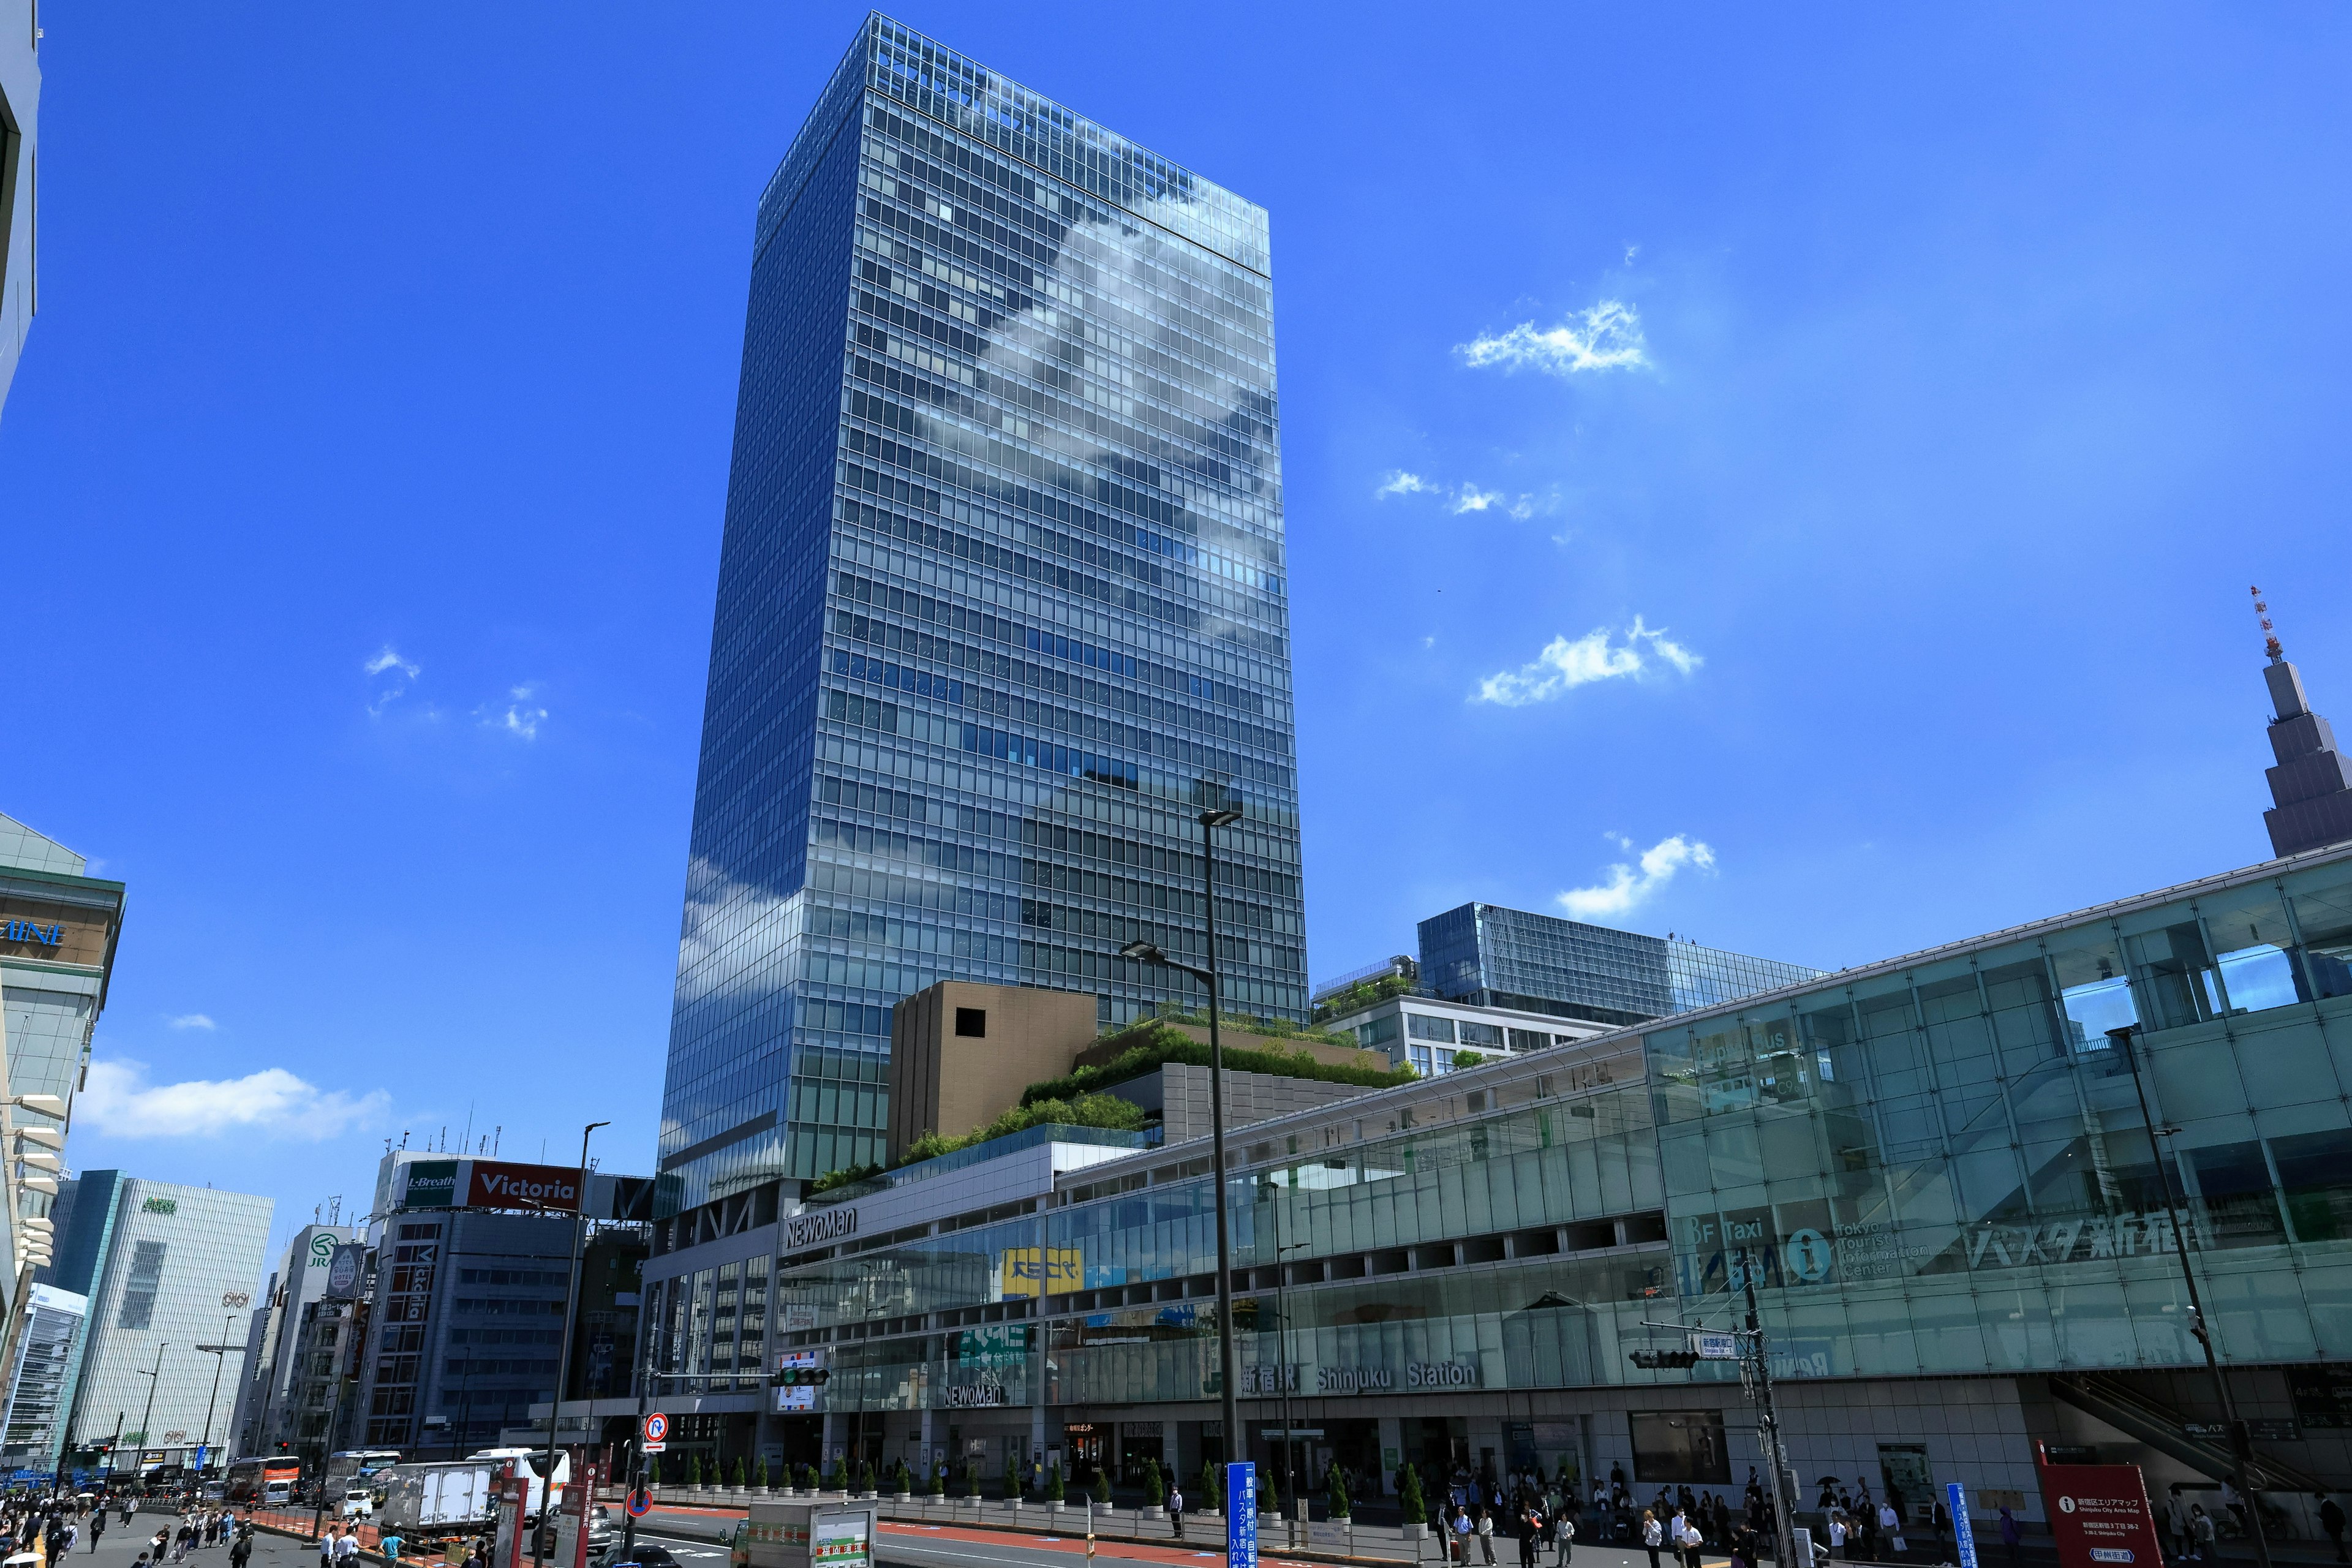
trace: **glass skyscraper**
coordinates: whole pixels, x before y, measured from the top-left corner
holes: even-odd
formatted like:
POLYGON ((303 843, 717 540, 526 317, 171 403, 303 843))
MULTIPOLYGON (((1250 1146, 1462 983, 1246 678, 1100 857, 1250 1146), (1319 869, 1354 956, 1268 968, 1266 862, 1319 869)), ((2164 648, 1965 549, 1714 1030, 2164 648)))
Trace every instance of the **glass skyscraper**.
POLYGON ((1198 995, 1187 978, 1117 957, 1138 936, 1202 961, 1198 812, 1232 804, 1245 816, 1220 834, 1218 922, 1230 1010, 1303 1019, 1307 1002, 1266 214, 1260 207, 877 15, 866 21, 759 203, 664 1109, 659 1210, 667 1215, 882 1157, 890 1005, 943 976, 1095 992, 1106 1024, 1198 995))
POLYGON ((1723 1003, 1822 976, 1820 970, 1557 917, 1473 902, 1423 921, 1418 927, 1422 978, 1436 996, 1620 1026, 1723 1003))

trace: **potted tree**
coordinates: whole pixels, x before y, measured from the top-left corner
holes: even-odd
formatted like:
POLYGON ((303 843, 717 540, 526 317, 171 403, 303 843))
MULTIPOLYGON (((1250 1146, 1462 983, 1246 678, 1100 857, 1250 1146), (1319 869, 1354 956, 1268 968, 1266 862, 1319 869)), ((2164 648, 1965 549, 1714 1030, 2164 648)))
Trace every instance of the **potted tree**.
POLYGON ((759 1459, 753 1477, 753 1489, 763 1496, 772 1490, 769 1465, 764 1453, 759 1459))
POLYGON ((1049 1510, 1052 1513, 1059 1513, 1064 1509, 1066 1494, 1062 1473, 1058 1461, 1049 1465, 1045 1488, 1045 1494, 1049 1510))
POLYGON ((1022 1500, 1023 1477, 1021 1461, 1017 1455, 1007 1452, 1003 1479, 1003 1500, 1008 1510, 1013 1510, 1015 1519, 1022 1500))
POLYGON ((934 1460, 929 1464, 930 1484, 928 1497, 933 1501, 944 1501, 946 1494, 946 1483, 947 1468, 943 1460, 934 1460))
POLYGON ((730 1500, 741 1501, 744 1497, 747 1482, 744 1458, 740 1454, 733 1462, 729 1474, 729 1492, 730 1500))
POLYGON ((1089 1489, 1097 1509, 1107 1510, 1111 1503, 1111 1492, 1107 1470, 1098 1467, 1096 1471, 1089 1489))
POLYGON ((911 1501, 913 1486, 911 1475, 905 1461, 902 1458, 895 1467, 893 1474, 893 1494, 895 1502, 905 1503, 911 1501))
POLYGON ((982 1500, 982 1479, 981 1468, 976 1459, 967 1458, 964 1468, 964 1485, 966 1499, 977 1504, 982 1500))
POLYGON ((877 1495, 875 1474, 870 1461, 861 1460, 857 1474, 857 1494, 862 1499, 874 1499, 877 1495))
POLYGON ((1351 1502, 1344 1477, 1335 1460, 1329 1467, 1326 1479, 1328 1517, 1336 1522, 1351 1520, 1351 1502))
POLYGON ((1204 1459, 1199 1484, 1200 1510, 1207 1513, 1222 1515, 1223 1509, 1222 1498, 1222 1478, 1217 1466, 1204 1459))
POLYGON ((1399 1501, 1403 1521, 1402 1535, 1404 1540, 1417 1542, 1427 1537, 1426 1507, 1417 1471, 1409 1464, 1401 1468, 1399 1479, 1399 1501))
POLYGON ((661 1457, 657 1454, 647 1457, 646 1478, 646 1485, 650 1494, 659 1497, 660 1481, 661 1457))
POLYGON ((1144 1516, 1156 1521, 1165 1517, 1165 1488, 1158 1459, 1154 1458, 1146 1461, 1143 1481, 1145 1506, 1142 1511, 1144 1516))

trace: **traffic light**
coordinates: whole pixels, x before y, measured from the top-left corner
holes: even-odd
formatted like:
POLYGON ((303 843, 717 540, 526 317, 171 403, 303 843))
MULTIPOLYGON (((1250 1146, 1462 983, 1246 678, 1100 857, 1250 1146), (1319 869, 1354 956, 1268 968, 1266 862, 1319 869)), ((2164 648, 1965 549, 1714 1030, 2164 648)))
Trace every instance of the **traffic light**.
POLYGON ((1636 1350, 1629 1352, 1630 1359, 1635 1366, 1648 1370, 1683 1370, 1694 1366, 1700 1358, 1696 1352, 1689 1350, 1675 1350, 1665 1351, 1636 1350))
POLYGON ((824 1367, 787 1366, 777 1371, 771 1379, 771 1386, 822 1386, 829 1381, 829 1371, 824 1367))

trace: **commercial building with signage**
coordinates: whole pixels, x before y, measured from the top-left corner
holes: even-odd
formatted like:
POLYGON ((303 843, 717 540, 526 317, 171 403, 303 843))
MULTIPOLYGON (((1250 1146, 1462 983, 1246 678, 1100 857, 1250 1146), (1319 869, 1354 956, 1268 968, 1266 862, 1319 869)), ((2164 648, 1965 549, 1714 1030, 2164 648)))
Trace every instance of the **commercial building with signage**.
POLYGON ((353 1227, 314 1224, 297 1230, 278 1269, 270 1277, 262 1300, 246 1321, 246 1375, 236 1381, 237 1394, 226 1443, 237 1458, 291 1451, 300 1436, 294 1417, 299 1326, 316 1315, 311 1309, 328 1293, 329 1278, 339 1249, 359 1239, 353 1227))
POLYGON ((637 1339, 636 1278, 652 1198, 649 1179, 591 1173, 585 1193, 592 1233, 585 1250, 572 1378, 558 1380, 574 1229, 582 1193, 576 1169, 395 1150, 380 1165, 371 1271, 364 1301, 364 1348, 354 1372, 352 1442, 373 1448, 397 1448, 413 1459, 459 1457, 499 1443, 508 1431, 530 1424, 532 1405, 550 1402, 559 1385, 604 1393, 625 1388, 637 1339))
POLYGON ((143 1446, 148 1462, 194 1463, 208 1434, 215 1451, 228 1443, 255 1288, 263 1266, 274 1205, 266 1197, 129 1177, 117 1171, 89 1171, 75 1181, 58 1228, 57 1284, 89 1298, 89 1318, 75 1377, 68 1428, 71 1446, 85 1449, 120 1432, 133 1455, 143 1446), (236 1343, 220 1360, 197 1346, 236 1343))
MULTIPOLYGON (((21 1219, 39 1217, 62 1232, 64 1216, 53 1211, 62 1173, 72 1103, 88 1063, 95 1024, 105 1005, 122 921, 124 884, 89 876, 84 857, 14 818, 0 815, 0 1129, 8 1143, 0 1169, 0 1246, 12 1258, 21 1227, 29 1245, 41 1226, 21 1226, 21 1219), (55 1096, 63 1111, 8 1102, 31 1095, 55 1096)), ((13 1269, 0 1276, 0 1301, 14 1310, 19 1277, 13 1269)), ((86 1294, 87 1285, 59 1281, 46 1265, 36 1271, 36 1280, 86 1294)), ((52 1247, 63 1247, 63 1237, 52 1232, 52 1247)))
POLYGON ((35 271, 37 114, 41 74, 38 60, 39 38, 34 0, 0 0, 0 405, 4 405, 37 305, 35 271))
MULTIPOLYGON (((1946 1482, 2039 1516, 2032 1443, 2144 1464, 2153 1481, 2211 1489, 2228 1462, 2180 1279, 2185 1245, 2274 1500, 2352 1485, 2352 846, 2338 846, 1526 1054, 1242 1129, 1229 1185, 1248 1446, 1270 1463, 1265 1428, 1313 1430, 1311 1462, 1386 1478, 1397 1463, 1627 1473, 1635 1486, 1737 1487, 1758 1460, 1752 1413, 1728 1364, 1644 1369, 1632 1354, 1683 1346, 1665 1322, 1728 1328, 1755 1285, 1799 1474, 1892 1483, 1916 1506, 1946 1482), (2151 1143, 2130 1068, 2137 1059, 2161 1137, 2151 1143), (2180 1216, 2165 1212, 2158 1161, 2185 1196, 2180 1216), (2142 1031, 2129 1059, 2106 1032, 2129 1024, 2142 1031)), ((721 1266, 658 1280, 651 1352, 659 1366, 709 1377, 683 1395, 699 1411, 762 1409, 736 1441, 1003 1461, 1008 1446, 1129 1473, 1148 1457, 1189 1472, 1218 1451, 1213 1215, 1205 1145, 1091 1149, 1041 1129, 1071 1143, 986 1145, 811 1200, 721 1266), (756 1384, 748 1345, 824 1369, 824 1381, 777 1391, 756 1384)))

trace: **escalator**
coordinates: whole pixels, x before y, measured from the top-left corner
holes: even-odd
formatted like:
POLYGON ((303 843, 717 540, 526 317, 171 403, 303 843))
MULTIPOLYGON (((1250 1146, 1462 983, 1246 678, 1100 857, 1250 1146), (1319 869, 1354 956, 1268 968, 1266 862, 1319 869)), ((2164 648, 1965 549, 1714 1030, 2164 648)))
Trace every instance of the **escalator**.
MULTIPOLYGON (((2053 1396, 2216 1480, 2227 1479, 2235 1464, 2225 1440, 2191 1435, 2188 1418, 2175 1408, 2147 1394, 2120 1379, 2096 1373, 2053 1373, 2047 1380, 2053 1396)), ((2332 1489, 2325 1480, 2270 1454, 2256 1451, 2249 1462, 2251 1482, 2260 1489, 2313 1494, 2332 1489)))

